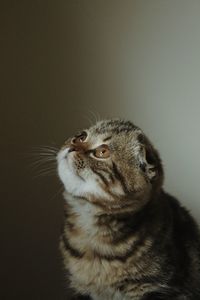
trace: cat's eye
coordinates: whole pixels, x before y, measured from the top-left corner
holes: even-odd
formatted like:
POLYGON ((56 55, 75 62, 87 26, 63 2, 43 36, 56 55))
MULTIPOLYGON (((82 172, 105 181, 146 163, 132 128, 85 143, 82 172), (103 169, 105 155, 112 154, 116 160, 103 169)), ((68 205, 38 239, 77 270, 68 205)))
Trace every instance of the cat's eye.
POLYGON ((110 151, 108 145, 103 145, 99 146, 99 147, 95 149, 93 153, 95 157, 105 159, 103 158, 108 158, 110 155, 110 151))
POLYGON ((72 139, 72 143, 76 144, 77 143, 81 143, 85 141, 87 137, 87 133, 85 131, 76 136, 72 139))

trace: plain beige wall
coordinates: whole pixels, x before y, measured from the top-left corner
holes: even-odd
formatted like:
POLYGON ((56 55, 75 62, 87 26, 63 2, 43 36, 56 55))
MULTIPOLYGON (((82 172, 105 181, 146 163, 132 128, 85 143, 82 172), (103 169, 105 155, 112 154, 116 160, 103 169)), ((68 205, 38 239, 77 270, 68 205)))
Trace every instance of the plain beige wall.
POLYGON ((81 33, 81 63, 82 77, 79 88, 80 98, 82 102, 82 107, 91 108, 102 117, 111 116, 120 116, 131 120, 143 128, 159 150, 163 159, 166 175, 165 188, 179 198, 192 212, 200 222, 200 161, 199 157, 200 147, 200 19, 200 1, 196 0, 166 0, 136 1, 131 1, 76 1, 76 13, 80 16, 82 24, 81 33))
POLYGON ((0 97, 1 101, 0 118, 0 170, 1 174, 0 223, 1 246, 0 250, 1 282, 0 295, 1 299, 67 299, 61 284, 63 277, 58 257, 58 240, 62 221, 63 209, 62 196, 58 193, 59 183, 56 177, 37 177, 30 167, 30 155, 32 147, 43 145, 60 144, 70 135, 88 124, 90 119, 94 119, 91 110, 102 118, 120 116, 131 120, 143 128, 160 151, 166 170, 166 189, 178 197, 200 221, 199 149, 200 105, 200 0, 136 0, 59 0, 29 1, 25 0, 13 1, 5 0, 1 2, 0 19, 1 43, 0 52, 1 80, 0 97))

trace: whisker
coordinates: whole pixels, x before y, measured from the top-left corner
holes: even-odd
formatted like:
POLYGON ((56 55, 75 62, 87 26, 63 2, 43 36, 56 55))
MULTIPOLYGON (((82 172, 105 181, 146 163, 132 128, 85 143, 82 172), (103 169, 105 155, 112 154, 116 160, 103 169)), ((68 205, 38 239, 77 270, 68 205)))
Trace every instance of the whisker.
POLYGON ((53 201, 51 200, 55 199, 56 196, 62 191, 64 191, 64 188, 62 184, 61 186, 57 191, 49 200, 49 201, 53 201))
POLYGON ((52 154, 56 155, 58 151, 53 150, 49 149, 39 148, 36 150, 36 149, 31 152, 32 153, 34 154, 37 153, 35 154, 40 153, 52 154))
POLYGON ((52 175, 56 173, 56 157, 58 152, 58 148, 51 146, 42 145, 40 146, 36 146, 31 149, 32 150, 29 154, 30 159, 30 163, 28 164, 28 168, 30 168, 31 172, 35 173, 34 179, 36 177, 43 176, 52 175))
POLYGON ((90 126, 94 125, 93 124, 92 120, 88 117, 90 116, 84 115, 83 114, 83 118, 84 118, 88 121, 90 126))
POLYGON ((38 146, 32 147, 32 151, 35 152, 41 151, 54 152, 54 153, 58 152, 59 148, 54 147, 50 146, 46 146, 42 145, 44 146, 38 146))
POLYGON ((99 112, 95 112, 96 116, 97 122, 99 122, 101 118, 100 119, 100 115, 99 112))
POLYGON ((89 112, 91 116, 92 118, 93 116, 94 122, 93 120, 93 124, 97 123, 97 118, 95 113, 91 110, 89 110, 89 112))
POLYGON ((39 148, 47 148, 51 149, 58 150, 58 147, 49 145, 37 145, 39 146, 35 146, 31 147, 36 149, 39 148))
POLYGON ((36 172, 38 173, 34 175, 33 178, 36 178, 44 176, 52 176, 56 174, 56 169, 54 168, 45 168, 47 169, 43 169, 38 172, 36 172))
POLYGON ((35 155, 33 158, 33 155, 30 159, 33 161, 45 161, 43 162, 48 161, 55 161, 56 163, 56 157, 54 156, 43 155, 37 154, 39 155, 35 155))
POLYGON ((44 166, 46 165, 47 167, 51 166, 55 166, 56 164, 56 162, 52 163, 54 162, 51 160, 45 161, 41 160, 37 160, 37 161, 32 162, 29 164, 29 168, 30 166, 33 170, 38 168, 39 167, 44 166))
POLYGON ((33 158, 35 159, 37 157, 41 159, 45 159, 44 160, 48 158, 54 160, 56 160, 56 155, 54 155, 46 153, 41 153, 42 152, 33 154, 33 158))
POLYGON ((46 148, 58 150, 59 148, 55 146, 49 145, 40 145, 35 147, 36 148, 40 148, 38 147, 45 148, 46 148))
POLYGON ((92 115, 94 119, 94 123, 93 124, 98 122, 102 119, 101 118, 99 113, 94 111, 90 109, 89 111, 91 115, 92 115))

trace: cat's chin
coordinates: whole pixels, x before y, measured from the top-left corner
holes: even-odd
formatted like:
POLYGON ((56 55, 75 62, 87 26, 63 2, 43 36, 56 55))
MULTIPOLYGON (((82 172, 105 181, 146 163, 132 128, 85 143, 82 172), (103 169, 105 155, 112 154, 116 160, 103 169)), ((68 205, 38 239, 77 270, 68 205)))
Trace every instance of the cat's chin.
POLYGON ((58 168, 57 167, 59 177, 63 184, 65 188, 66 192, 74 196, 75 197, 86 197, 87 195, 91 195, 95 197, 108 198, 108 196, 105 192, 100 186, 94 176, 88 174, 83 174, 83 176, 77 174, 74 170, 72 160, 69 158, 68 154, 68 150, 67 148, 65 149, 60 151, 57 156, 58 168))
POLYGON ((62 159, 58 160, 58 174, 64 186, 66 191, 71 194, 75 196, 83 196, 82 193, 84 181, 81 177, 76 175, 73 170, 72 170, 70 165, 68 159, 67 159, 63 157, 62 159))
POLYGON ((103 191, 99 185, 94 179, 95 178, 89 178, 85 180, 81 177, 77 175, 63 164, 58 165, 58 170, 59 176, 65 188, 66 193, 71 195, 74 197, 86 197, 91 196, 99 198, 99 197, 104 198, 108 198, 108 195, 103 191))

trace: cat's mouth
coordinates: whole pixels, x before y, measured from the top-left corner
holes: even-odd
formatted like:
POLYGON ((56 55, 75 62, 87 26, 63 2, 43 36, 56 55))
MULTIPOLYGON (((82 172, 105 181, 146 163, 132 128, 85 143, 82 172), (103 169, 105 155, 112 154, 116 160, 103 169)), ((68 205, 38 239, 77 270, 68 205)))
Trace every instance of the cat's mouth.
MULTIPOLYGON (((66 149, 61 149, 57 156, 58 170, 62 169, 62 174, 63 172, 63 171, 67 173, 69 170, 74 177, 74 175, 78 177, 80 180, 85 182, 86 181, 80 173, 80 172, 77 171, 74 165, 74 161, 73 156, 74 156, 72 151, 70 151, 70 148, 64 148, 66 149)), ((60 172, 58 172, 60 177, 62 178, 60 172)))
POLYGON ((62 165, 66 168, 72 170, 70 171, 77 175, 78 175, 73 165, 73 155, 71 155, 70 148, 66 148, 66 149, 63 150, 63 149, 58 153, 57 158, 58 168, 61 164, 62 165))
POLYGON ((65 148, 65 149, 60 150, 57 155, 57 159, 58 165, 62 160, 66 160, 68 157, 69 148, 65 148))
POLYGON ((99 184, 99 182, 94 175, 92 175, 89 168, 85 168, 82 163, 78 161, 76 155, 76 151, 69 151, 70 148, 64 148, 66 149, 61 149, 57 156, 57 168, 58 174, 60 179, 64 185, 66 191, 76 197, 82 197, 89 194, 106 198, 108 197, 107 193, 103 190, 99 184))

